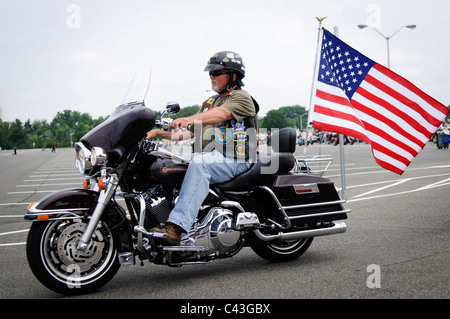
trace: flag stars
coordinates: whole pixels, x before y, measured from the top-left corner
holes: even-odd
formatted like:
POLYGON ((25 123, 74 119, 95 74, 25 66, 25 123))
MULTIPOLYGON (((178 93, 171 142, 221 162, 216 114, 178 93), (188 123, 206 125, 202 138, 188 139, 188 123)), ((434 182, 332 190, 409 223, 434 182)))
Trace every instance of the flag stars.
POLYGON ((447 107, 432 99, 409 82, 386 68, 380 66, 343 42, 327 30, 322 28, 322 50, 317 57, 318 75, 314 83, 316 87, 311 120, 313 127, 325 130, 362 138, 371 145, 373 155, 380 166, 399 174, 403 173, 413 157, 423 148, 428 138, 424 138, 424 132, 430 133, 430 122, 426 121, 426 128, 416 118, 434 118, 438 126, 448 113, 447 107), (395 79, 395 88, 387 84, 366 86, 365 83, 373 83, 372 78, 383 83, 384 79, 389 78, 395 79), (331 64, 326 61, 333 56, 335 57, 331 64), (370 94, 363 94, 362 89, 367 90, 370 94), (411 110, 417 117, 409 115, 411 110), (333 53, 324 54, 332 49, 333 53), (374 111, 365 112, 371 110, 375 106, 374 111), (395 125, 389 124, 395 121, 395 125), (414 121, 413 126, 410 119, 414 121), (390 102, 395 99, 395 103, 390 102))
POLYGON ((364 78, 366 74, 372 65, 372 61, 367 58, 338 40, 327 40, 324 34, 322 45, 322 50, 320 54, 321 59, 320 63, 318 79, 323 82, 340 88, 347 93, 349 98, 353 95, 359 84, 364 78))

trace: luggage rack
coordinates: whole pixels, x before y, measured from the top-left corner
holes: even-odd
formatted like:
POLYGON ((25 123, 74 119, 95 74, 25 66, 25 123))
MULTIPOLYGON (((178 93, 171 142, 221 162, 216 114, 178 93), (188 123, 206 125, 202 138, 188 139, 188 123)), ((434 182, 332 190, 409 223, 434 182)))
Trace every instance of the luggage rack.
POLYGON ((320 176, 322 176, 330 166, 333 159, 330 155, 306 155, 302 156, 295 156, 295 164, 292 172, 299 174, 310 174, 320 176))

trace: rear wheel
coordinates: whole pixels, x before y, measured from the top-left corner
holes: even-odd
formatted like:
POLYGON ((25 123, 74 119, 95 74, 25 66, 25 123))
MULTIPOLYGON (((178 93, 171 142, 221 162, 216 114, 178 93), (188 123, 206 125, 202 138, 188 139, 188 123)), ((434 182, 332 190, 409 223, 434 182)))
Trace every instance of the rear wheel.
POLYGON ((83 251, 77 250, 77 244, 88 224, 80 220, 57 220, 46 222, 34 222, 30 229, 27 241, 27 258, 32 271, 38 280, 50 290, 67 295, 73 295, 91 292, 101 287, 111 280, 120 267, 117 256, 117 251, 114 246, 114 240, 108 227, 104 221, 100 223, 91 240, 87 249, 83 251))
POLYGON ((312 242, 314 238, 305 238, 303 239, 292 240, 286 241, 282 241, 264 242, 260 244, 251 246, 252 250, 258 255, 263 258, 272 262, 283 262, 295 260, 299 257, 308 249, 312 242))

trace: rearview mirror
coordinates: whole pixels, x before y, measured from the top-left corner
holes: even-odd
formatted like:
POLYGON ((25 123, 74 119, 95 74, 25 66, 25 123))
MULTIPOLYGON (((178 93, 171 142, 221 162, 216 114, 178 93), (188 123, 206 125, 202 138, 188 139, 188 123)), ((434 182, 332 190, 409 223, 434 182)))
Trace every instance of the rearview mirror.
POLYGON ((175 115, 179 113, 180 111, 180 105, 176 102, 168 102, 166 106, 167 113, 170 115, 175 115))

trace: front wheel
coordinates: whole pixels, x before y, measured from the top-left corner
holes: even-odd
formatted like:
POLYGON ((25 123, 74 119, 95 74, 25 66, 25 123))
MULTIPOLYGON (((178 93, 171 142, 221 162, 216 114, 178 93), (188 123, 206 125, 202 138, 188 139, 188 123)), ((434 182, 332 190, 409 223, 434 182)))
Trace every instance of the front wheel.
POLYGON ((120 267, 117 256, 117 251, 114 245, 114 240, 106 223, 101 221, 86 250, 82 251, 77 250, 77 244, 88 224, 80 220, 56 220, 47 222, 34 222, 30 229, 27 240, 27 259, 32 271, 38 280, 48 288, 56 292, 67 295, 73 295, 91 292, 101 287, 111 280, 120 267))
POLYGON ((252 249, 256 254, 265 259, 272 262, 283 262, 295 260, 299 257, 308 249, 314 239, 312 238, 308 238, 286 241, 266 242, 251 246, 252 249))

